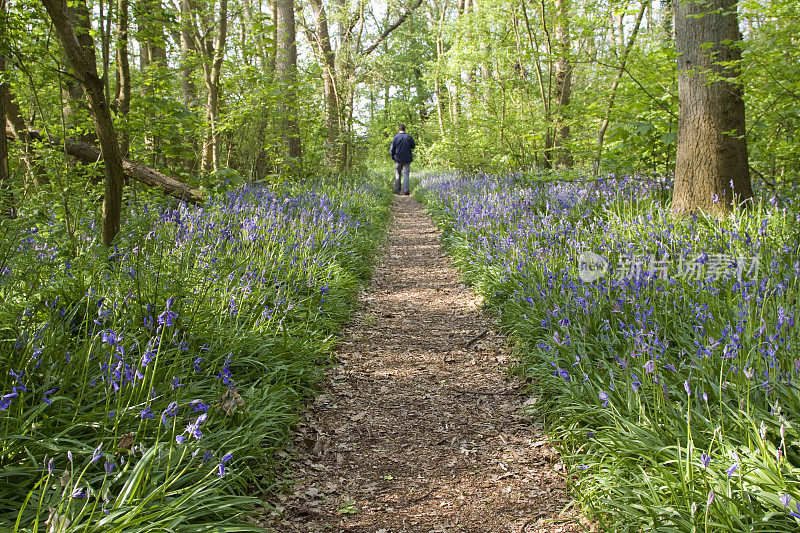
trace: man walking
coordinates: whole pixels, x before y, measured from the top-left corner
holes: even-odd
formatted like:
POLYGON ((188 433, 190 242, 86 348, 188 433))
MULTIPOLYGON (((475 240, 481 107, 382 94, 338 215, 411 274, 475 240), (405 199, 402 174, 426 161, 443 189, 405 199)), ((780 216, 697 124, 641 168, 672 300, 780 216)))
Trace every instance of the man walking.
POLYGON ((393 138, 390 149, 390 154, 395 163, 395 172, 394 193, 399 194, 410 195, 410 190, 409 178, 410 172, 410 164, 413 160, 412 151, 415 147, 415 142, 412 136, 406 133, 406 125, 401 123, 398 128, 399 130, 398 134, 393 138), (402 180, 402 190, 401 187, 401 178, 402 180))

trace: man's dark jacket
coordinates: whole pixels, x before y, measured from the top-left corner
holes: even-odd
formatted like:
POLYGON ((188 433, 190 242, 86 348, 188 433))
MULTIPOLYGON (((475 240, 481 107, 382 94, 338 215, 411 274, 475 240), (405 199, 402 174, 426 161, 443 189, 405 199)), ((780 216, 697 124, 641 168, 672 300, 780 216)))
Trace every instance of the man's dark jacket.
POLYGON ((412 136, 404 132, 399 133, 393 138, 390 149, 390 154, 393 160, 398 163, 411 163, 413 160, 412 151, 415 147, 415 142, 412 136))

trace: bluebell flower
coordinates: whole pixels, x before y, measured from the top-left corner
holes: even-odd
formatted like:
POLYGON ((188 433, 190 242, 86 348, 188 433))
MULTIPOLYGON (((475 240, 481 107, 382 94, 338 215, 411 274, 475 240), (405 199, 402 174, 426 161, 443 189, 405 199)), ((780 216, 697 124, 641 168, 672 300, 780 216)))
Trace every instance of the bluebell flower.
POLYGON ((800 503, 796 503, 795 506, 795 511, 790 510, 788 514, 798 519, 800 519, 800 503))
POLYGON ((96 447, 94 451, 90 462, 93 463, 97 461, 103 457, 102 448, 102 443, 96 447))
POLYGON ((703 467, 707 469, 710 463, 711 457, 707 453, 703 452, 701 455, 701 462, 703 466, 703 467))
POLYGON ((161 420, 163 425, 168 425, 167 416, 174 417, 176 413, 177 406, 177 402, 172 401, 168 406, 166 410, 162 412, 161 420))
POLYGON ((118 338, 117 333, 109 329, 101 331, 101 337, 103 342, 112 346, 116 346, 121 338, 118 338))
POLYGON ((631 387, 634 392, 637 392, 641 385, 641 383, 636 375, 637 374, 631 374, 632 379, 631 382, 631 387))
POLYGON ((195 399, 190 402, 190 404, 192 407, 193 411, 198 412, 205 412, 209 410, 209 405, 206 404, 199 399, 195 399))
POLYGON ((158 316, 158 323, 164 325, 165 327, 169 327, 173 325, 173 321, 178 317, 177 313, 170 310, 167 310, 158 316))
POLYGON ((200 439, 202 437, 202 433, 200 430, 200 426, 205 422, 208 414, 204 413, 199 416, 197 420, 187 425, 186 430, 188 434, 196 439, 200 439))

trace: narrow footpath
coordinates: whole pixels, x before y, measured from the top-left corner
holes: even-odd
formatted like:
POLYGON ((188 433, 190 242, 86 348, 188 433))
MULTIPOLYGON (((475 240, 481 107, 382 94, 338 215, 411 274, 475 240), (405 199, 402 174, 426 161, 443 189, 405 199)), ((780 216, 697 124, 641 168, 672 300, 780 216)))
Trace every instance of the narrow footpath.
POLYGON ((505 340, 493 331, 491 321, 480 309, 476 298, 463 283, 440 248, 440 235, 421 205, 410 197, 395 197, 392 207, 393 217, 384 255, 336 352, 341 365, 329 371, 325 391, 305 412, 294 443, 286 452, 291 457, 290 476, 296 481, 290 493, 277 495, 270 503, 278 510, 259 521, 263 527, 282 532, 365 532, 372 533, 425 532, 553 532, 581 530, 564 489, 563 465, 535 422, 518 413, 528 396, 521 394, 521 386, 503 373, 509 360, 505 340))

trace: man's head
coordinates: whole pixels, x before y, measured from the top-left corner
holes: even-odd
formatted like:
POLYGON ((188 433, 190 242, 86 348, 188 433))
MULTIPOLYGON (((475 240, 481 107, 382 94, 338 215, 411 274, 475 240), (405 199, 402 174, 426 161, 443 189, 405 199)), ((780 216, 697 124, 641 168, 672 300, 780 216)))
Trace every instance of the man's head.
POLYGON ((401 132, 405 132, 406 130, 406 125, 402 123, 400 125, 399 123, 398 130, 401 132))

